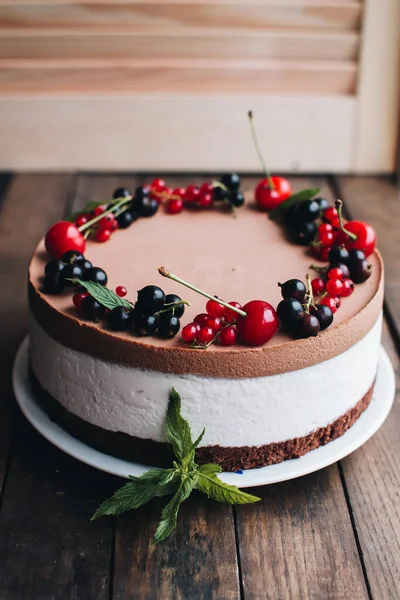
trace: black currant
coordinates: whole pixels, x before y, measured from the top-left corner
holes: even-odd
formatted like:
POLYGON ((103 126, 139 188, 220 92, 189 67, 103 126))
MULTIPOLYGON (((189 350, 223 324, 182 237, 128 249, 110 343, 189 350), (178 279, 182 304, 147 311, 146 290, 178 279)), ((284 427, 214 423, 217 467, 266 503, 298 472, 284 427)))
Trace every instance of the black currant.
POLYGON ((90 295, 83 300, 82 305, 82 312, 85 319, 97 322, 101 320, 105 313, 105 307, 96 300, 90 295))
POLYGON ((316 200, 307 200, 302 202, 301 202, 298 208, 298 215, 300 220, 306 222, 311 222, 315 221, 318 217, 320 213, 320 209, 319 204, 316 200))
POLYGON ((346 278, 350 277, 350 272, 349 268, 346 264, 339 262, 331 264, 330 265, 328 269, 329 270, 333 268, 340 268, 343 274, 343 277, 346 278))
POLYGON ((235 173, 229 173, 231 174, 226 174, 222 175, 221 180, 220 178, 221 183, 227 187, 230 191, 236 191, 239 189, 240 185, 240 177, 235 173))
POLYGON ((288 331, 291 331, 296 328, 299 322, 302 318, 304 313, 302 304, 297 300, 293 298, 285 298, 278 304, 277 309, 277 313, 278 317, 281 322, 284 329, 288 331))
POLYGON ((93 266, 91 262, 89 260, 85 259, 85 261, 81 264, 80 265, 84 271, 85 271, 92 268, 93 266))
POLYGON ((132 219, 132 222, 134 222, 138 220, 139 219, 139 215, 137 211, 134 207, 130 207, 128 210, 128 211, 131 215, 132 219))
POLYGON ((303 317, 300 321, 297 328, 296 333, 297 337, 302 338, 306 338, 315 336, 319 333, 321 328, 320 323, 317 317, 312 314, 304 313, 303 317))
POLYGON ((120 214, 116 217, 117 222, 120 229, 124 229, 129 227, 134 221, 132 213, 128 210, 126 210, 120 214))
POLYGON ((132 196, 132 194, 130 190, 126 188, 120 187, 121 188, 117 188, 113 193, 112 198, 115 199, 119 199, 126 198, 132 196))
POLYGON ((350 257, 349 252, 344 246, 335 246, 330 249, 328 257, 330 263, 332 264, 337 263, 341 263, 348 264, 349 260, 350 257))
POLYGON ((124 331, 129 328, 133 321, 133 310, 130 309, 124 306, 117 306, 108 313, 108 322, 111 329, 117 331, 124 331))
POLYGON ((157 317, 153 314, 143 314, 135 310, 134 322, 137 335, 141 336, 152 335, 157 330, 158 322, 157 317))
POLYGON ((73 250, 69 250, 62 255, 61 260, 65 263, 75 264, 82 265, 85 260, 84 256, 81 252, 73 250))
MULTIPOLYGON (((168 312, 163 314, 169 315, 173 315, 179 318, 183 316, 185 310, 185 306, 182 302, 182 304, 178 304, 174 307, 171 307, 171 308, 168 312)), ((172 294, 168 294, 165 298, 165 303, 164 308, 166 309, 168 308, 167 304, 173 304, 181 301, 182 300, 178 295, 172 294)))
POLYGON ((299 302, 303 302, 306 292, 306 286, 301 280, 297 279, 290 279, 283 283, 278 283, 278 285, 281 289, 281 294, 283 298, 293 298, 299 301, 299 302))
POLYGON ((314 315, 318 319, 320 326, 320 330, 324 330, 332 324, 334 318, 332 310, 327 306, 323 304, 318 304, 310 308, 310 314, 314 315))
POLYGON ((295 227, 291 228, 291 234, 294 242, 300 245, 307 245, 311 243, 315 237, 317 230, 316 225, 312 222, 299 222, 295 227))
POLYGON ((299 223, 301 220, 299 216, 299 210, 300 202, 295 202, 286 210, 284 218, 285 222, 286 225, 291 228, 295 228, 299 223))
POLYGON ((46 274, 44 279, 43 288, 44 293, 53 295, 60 294, 64 289, 65 285, 60 276, 60 272, 55 272, 46 274))
POLYGON ((355 261, 350 264, 350 276, 352 281, 357 284, 365 282, 369 278, 371 274, 372 265, 368 263, 366 259, 360 259, 362 260, 355 261))
POLYGON ((320 211, 324 210, 329 207, 330 203, 329 202, 326 198, 322 197, 317 197, 313 199, 317 202, 318 202, 320 211))
POLYGON ((135 193, 135 198, 137 199, 141 199, 144 197, 145 197, 149 196, 150 192, 150 187, 146 185, 137 187, 135 193))
POLYGON ((91 281, 96 282, 102 285, 107 285, 108 279, 106 272, 102 269, 98 267, 92 267, 83 272, 85 273, 83 275, 85 281, 91 281))
POLYGON ((360 261, 365 260, 366 256, 363 250, 355 249, 351 249, 349 252, 349 257, 347 263, 351 266, 352 264, 356 264, 360 261))
POLYGON ((239 191, 234 191, 236 192, 231 192, 228 197, 228 199, 231 205, 238 208, 244 205, 245 199, 243 193, 239 191))
POLYGON ((218 201, 222 201, 227 199, 228 197, 228 192, 224 189, 218 186, 214 186, 213 189, 212 196, 213 194, 213 199, 218 202, 218 201))
POLYGON ((178 332, 180 328, 180 321, 178 317, 173 315, 172 316, 168 314, 164 314, 160 316, 158 327, 158 331, 160 336, 164 338, 171 338, 175 336, 178 332))
POLYGON ((135 196, 133 207, 137 214, 141 217, 150 217, 154 215, 158 211, 159 205, 156 199, 145 196, 140 198, 135 196))
POLYGON ((65 286, 70 287, 74 287, 76 284, 69 280, 72 279, 83 279, 84 271, 80 265, 71 263, 73 264, 66 264, 60 276, 60 280, 62 280, 65 286))
POLYGON ((63 261, 54 259, 48 262, 45 267, 45 275, 47 275, 53 273, 60 273, 63 269, 65 267, 65 263, 63 261))
POLYGON ((152 285, 148 285, 140 290, 138 293, 136 307, 141 314, 145 314, 150 315, 155 313, 163 308, 166 300, 166 297, 164 292, 160 287, 152 285))

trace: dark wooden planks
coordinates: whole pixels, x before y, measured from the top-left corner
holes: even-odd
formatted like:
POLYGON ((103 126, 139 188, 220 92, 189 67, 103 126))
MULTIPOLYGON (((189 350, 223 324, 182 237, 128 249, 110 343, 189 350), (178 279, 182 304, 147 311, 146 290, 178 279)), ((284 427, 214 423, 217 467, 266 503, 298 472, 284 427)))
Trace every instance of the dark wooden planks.
MULTIPOLYGON (((0 515, 0 596, 6 600, 59 598, 106 599, 108 595, 112 532, 112 523, 105 521, 93 524, 89 520, 93 510, 114 485, 109 477, 88 468, 57 450, 43 439, 21 417, 17 429, 0 515)), ((0 422, 0 439, 5 438, 10 430, 12 409, 10 383, 11 365, 16 348, 26 330, 27 309, 26 300, 26 272, 31 252, 50 224, 62 216, 75 179, 69 175, 17 176, 10 188, 0 216, 0 226, 1 312, 2 334, 0 338, 2 391, 2 410, 4 414, 0 422)))

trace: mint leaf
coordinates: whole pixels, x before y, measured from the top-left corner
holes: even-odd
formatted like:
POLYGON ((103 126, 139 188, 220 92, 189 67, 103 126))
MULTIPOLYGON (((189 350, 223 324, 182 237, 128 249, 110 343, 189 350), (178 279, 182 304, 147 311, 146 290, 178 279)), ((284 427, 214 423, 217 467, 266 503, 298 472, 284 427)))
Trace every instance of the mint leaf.
POLYGON ((145 473, 140 477, 131 477, 131 480, 118 490, 109 498, 103 502, 95 512, 91 520, 94 520, 102 516, 120 514, 129 510, 138 508, 146 503, 153 498, 162 496, 172 494, 177 490, 179 479, 179 473, 174 469, 155 469, 145 473))
POLYGON ((181 415, 181 398, 173 387, 170 393, 166 419, 167 436, 173 448, 174 454, 179 461, 183 461, 193 450, 193 443, 189 424, 181 415))
POLYGON ((199 468, 199 477, 196 487, 209 497, 220 502, 231 504, 240 504, 253 503, 259 501, 260 498, 241 491, 235 486, 229 485, 221 481, 213 470, 217 465, 207 464, 199 468))
POLYGON ((69 216, 68 221, 73 222, 82 214, 92 212, 95 208, 106 205, 115 203, 117 200, 113 199, 112 201, 108 200, 98 201, 90 201, 81 209, 80 210, 73 213, 69 216))
POLYGON ((275 208, 269 212, 269 218, 272 220, 276 218, 283 217, 286 212, 290 206, 297 202, 300 202, 311 199, 321 192, 319 188, 311 188, 302 190, 293 194, 283 202, 275 208))
POLYGON ((132 310, 133 306, 125 299, 120 297, 112 290, 96 282, 86 281, 77 278, 72 280, 76 285, 79 285, 86 289, 92 297, 105 307, 111 310, 118 306, 123 306, 132 310))
POLYGON ((220 466, 216 464, 212 463, 208 463, 203 465, 199 468, 199 472, 204 475, 212 477, 218 473, 221 473, 222 470, 220 466))
POLYGON ((192 474, 181 481, 181 483, 177 491, 173 497, 163 510, 161 515, 161 519, 158 525, 154 538, 154 542, 157 543, 162 541, 168 537, 176 527, 179 508, 182 503, 189 497, 197 482, 198 474, 192 474))

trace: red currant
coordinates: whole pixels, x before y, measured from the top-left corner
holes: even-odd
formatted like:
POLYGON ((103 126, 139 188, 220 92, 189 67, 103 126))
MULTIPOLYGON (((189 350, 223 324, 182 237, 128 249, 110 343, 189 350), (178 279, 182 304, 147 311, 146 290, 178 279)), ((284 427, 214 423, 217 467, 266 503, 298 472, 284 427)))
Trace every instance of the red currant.
POLYGON ((200 193, 197 203, 200 207, 205 208, 212 206, 213 202, 213 199, 211 194, 207 194, 201 195, 200 193))
POLYGON ((327 274, 329 280, 330 279, 335 280, 333 279, 343 280, 343 276, 344 276, 343 272, 341 269, 341 268, 336 267, 329 270, 327 274))
POLYGON ((70 250, 75 250, 84 253, 86 245, 85 240, 78 228, 72 223, 65 221, 61 221, 54 224, 48 231, 45 238, 45 245, 48 252, 53 259, 60 259, 64 253, 70 250))
POLYGON ((166 212, 170 214, 178 214, 182 211, 184 207, 184 203, 182 199, 180 198, 170 198, 167 203, 166 206, 166 212))
POLYGON ((209 300, 206 304, 206 309, 207 313, 211 316, 222 318, 224 315, 226 310, 227 310, 224 306, 213 300, 209 300))
POLYGON ((182 199, 184 199, 186 191, 185 188, 175 188, 174 190, 173 188, 172 194, 174 197, 178 197, 182 199))
POLYGON ((201 196, 208 194, 212 195, 213 191, 213 187, 211 183, 205 182, 200 187, 199 192, 201 196))
POLYGON ((208 320, 210 317, 211 316, 205 313, 202 313, 195 316, 197 317, 194 318, 194 322, 202 327, 206 327, 208 324, 208 320))
POLYGON ((163 179, 159 178, 155 178, 152 182, 151 181, 150 188, 152 192, 153 190, 157 192, 163 191, 166 187, 166 183, 163 179))
POLYGON ((84 299, 89 296, 89 293, 87 292, 85 292, 81 293, 77 293, 72 296, 73 303, 78 310, 81 310, 84 299))
POLYGON ((331 296, 326 296, 319 301, 319 304, 322 304, 327 306, 331 309, 332 313, 335 313, 336 312, 338 308, 337 304, 335 300, 336 299, 331 296))
POLYGON ((210 328, 215 332, 219 332, 221 329, 223 324, 221 319, 218 317, 211 317, 211 315, 208 319, 207 323, 208 327, 212 327, 210 328))
POLYGON ((334 299, 337 309, 339 309, 341 305, 341 298, 339 296, 335 296, 334 299))
POLYGON ((214 330, 210 327, 206 326, 201 328, 196 335, 196 340, 201 344, 207 344, 213 340, 215 335, 214 330))
POLYGON ((343 288, 341 294, 342 297, 347 297, 351 295, 354 291, 354 284, 352 280, 346 277, 343 281, 343 288))
POLYGON ((328 207, 330 208, 326 208, 323 212, 323 220, 328 223, 332 225, 331 226, 335 228, 339 228, 339 222, 338 211, 333 207, 328 207))
POLYGON ((189 202, 195 202, 198 200, 200 192, 198 187, 194 185, 190 185, 186 188, 185 195, 185 200, 189 202))
POLYGON ((237 327, 239 339, 248 346, 259 346, 264 344, 274 336, 278 329, 279 321, 275 309, 267 302, 259 300, 254 300, 247 303, 242 309, 247 313, 246 317, 238 317, 237 322, 237 327))
POLYGON ((81 215, 79 216, 78 216, 75 222, 76 227, 79 227, 83 225, 88 222, 88 217, 85 215, 81 215))
POLYGON ((340 295, 343 289, 343 284, 341 280, 337 279, 329 279, 326 284, 326 289, 328 293, 332 296, 336 296, 340 295))
POLYGON ((220 333, 218 339, 218 343, 223 346, 230 346, 236 344, 237 340, 237 335, 235 327, 229 326, 230 327, 225 327, 220 333))
POLYGON ((333 232, 329 231, 330 232, 324 232, 319 234, 319 240, 323 248, 324 247, 329 247, 329 249, 332 245, 334 240, 334 236, 333 232))
MULTIPOLYGON (((224 310, 223 317, 226 322, 229 323, 236 321, 239 315, 234 311, 230 310, 225 307, 224 310)), ((241 309, 243 309, 242 308, 241 304, 233 301, 232 302, 228 302, 228 304, 236 308, 241 309)))
POLYGON ((117 286, 115 290, 115 293, 120 297, 125 297, 127 294, 127 289, 123 286, 117 286))
POLYGON ((319 260, 324 262, 328 260, 329 252, 331 248, 328 246, 324 247, 316 245, 311 245, 311 253, 319 260))
POLYGON ((93 210, 93 216, 98 216, 105 212, 105 209, 103 207, 99 206, 93 210))
POLYGON ((95 238, 97 242, 103 243, 109 240, 111 236, 111 231, 107 229, 99 229, 96 233, 95 238))
POLYGON ((184 327, 181 334, 185 342, 190 343, 194 342, 196 338, 199 328, 197 324, 195 323, 190 323, 184 327))
POLYGON ((311 282, 312 289, 313 295, 317 296, 320 295, 325 292, 325 281, 321 278, 314 278, 311 282))

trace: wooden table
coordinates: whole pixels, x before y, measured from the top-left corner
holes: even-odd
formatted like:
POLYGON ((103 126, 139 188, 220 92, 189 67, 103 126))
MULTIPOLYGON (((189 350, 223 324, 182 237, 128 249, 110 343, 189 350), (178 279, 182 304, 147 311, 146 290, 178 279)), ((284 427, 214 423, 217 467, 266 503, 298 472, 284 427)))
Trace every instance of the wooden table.
MULTIPOLYGON (((195 493, 182 507, 176 536, 155 547, 150 543, 162 505, 156 501, 132 514, 90 522, 90 517, 100 501, 120 485, 120 480, 92 469, 63 454, 40 437, 19 413, 13 398, 10 375, 13 356, 27 329, 26 270, 33 248, 50 224, 90 199, 106 199, 118 184, 133 187, 144 180, 139 176, 56 174, 1 176, 0 243, 0 364, 1 382, 0 409, 0 600, 105 599, 270 599, 396 599, 400 597, 400 501, 400 393, 385 425, 366 445, 341 462, 307 477, 254 490, 263 499, 259 504, 234 507, 214 503, 195 493)), ((375 225, 386 264, 386 291, 384 344, 394 364, 399 388, 400 310, 400 201, 395 185, 386 178, 293 178, 294 189, 317 183, 329 197, 342 196, 350 214, 375 225)), ((254 179, 246 178, 244 189, 254 186, 254 179)))

